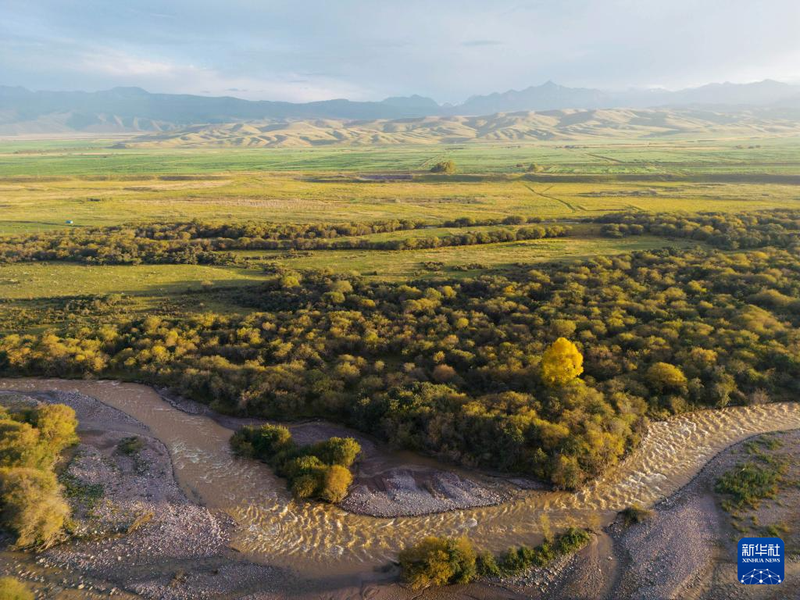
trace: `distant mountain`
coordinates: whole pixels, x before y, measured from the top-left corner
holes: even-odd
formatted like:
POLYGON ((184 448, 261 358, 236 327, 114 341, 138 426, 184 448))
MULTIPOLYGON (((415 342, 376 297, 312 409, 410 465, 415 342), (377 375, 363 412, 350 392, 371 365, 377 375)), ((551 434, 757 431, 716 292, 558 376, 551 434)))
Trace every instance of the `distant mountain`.
POLYGON ((533 86, 521 91, 511 90, 501 93, 495 93, 483 96, 473 96, 461 105, 454 106, 449 110, 454 114, 491 114, 501 112, 534 111, 574 108, 588 108, 611 107, 613 102, 608 94, 599 90, 583 88, 568 88, 549 81, 541 86, 533 86))
POLYGON ((714 84, 674 92, 665 90, 635 90, 611 92, 587 88, 570 88, 551 82, 521 90, 472 97, 460 105, 439 105, 432 99, 420 96, 392 97, 379 102, 356 102, 342 99, 305 103, 250 101, 232 97, 209 97, 192 95, 154 94, 139 88, 127 87, 95 92, 32 91, 19 87, 0 87, 0 135, 40 134, 162 132, 193 126, 268 120, 302 120, 325 119, 354 120, 389 120, 441 116, 472 116, 511 112, 575 109, 673 107, 713 108, 720 111, 750 107, 800 107, 800 87, 768 80, 750 84, 714 84))
POLYGON ((301 118, 386 119, 423 116, 438 113, 440 107, 432 100, 416 96, 405 98, 390 98, 382 102, 355 102, 342 99, 299 104, 286 102, 260 101, 249 101, 232 97, 209 97, 190 95, 152 94, 140 88, 118 88, 97 92, 68 92, 30 91, 25 88, 0 86, 0 135, 43 133, 95 132, 100 133, 150 131, 162 131, 195 124, 223 123, 239 120, 301 118))
POLYGON ((122 147, 289 147, 346 146, 488 142, 516 142, 546 140, 577 141, 595 138, 654 139, 678 136, 739 137, 754 137, 768 135, 800 135, 800 111, 762 109, 733 114, 694 109, 619 109, 569 110, 505 113, 481 117, 456 116, 412 118, 393 120, 352 121, 328 119, 246 122, 197 126, 182 130, 145 135, 123 142, 122 147))
POLYGON ((610 92, 593 89, 564 87, 551 82, 519 91, 511 90, 500 94, 496 93, 484 96, 473 96, 464 103, 450 108, 451 114, 485 114, 526 110, 548 110, 568 108, 630 108, 706 106, 728 107, 781 105, 800 94, 800 87, 769 80, 746 84, 721 83, 675 91, 659 89, 610 92))

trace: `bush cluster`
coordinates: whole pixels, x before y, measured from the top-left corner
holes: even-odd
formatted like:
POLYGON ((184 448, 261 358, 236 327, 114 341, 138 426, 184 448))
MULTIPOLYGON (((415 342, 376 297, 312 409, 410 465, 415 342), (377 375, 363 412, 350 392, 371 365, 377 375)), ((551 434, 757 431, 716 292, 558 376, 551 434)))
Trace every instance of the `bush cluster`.
POLYGON ((480 577, 493 577, 519 574, 533 567, 544 567, 557 557, 578 551, 590 541, 590 535, 585 529, 570 528, 563 533, 545 541, 536 547, 522 546, 511 548, 496 558, 491 552, 477 552, 469 538, 428 537, 400 552, 399 559, 404 578, 415 589, 453 584, 468 583, 480 577))
POLYGON ((48 547, 59 539, 70 511, 64 499, 53 468, 56 460, 62 450, 78 440, 75 432, 77 425, 74 410, 64 405, 41 405, 12 413, 0 407, 0 525, 14 536, 16 547, 48 547))
POLYGON ((293 441, 290 431, 284 426, 266 424, 261 426, 244 426, 230 439, 231 446, 238 455, 261 459, 272 466, 277 474, 286 478, 295 497, 299 499, 307 499, 311 498, 333 503, 339 502, 345 498, 353 478, 350 468, 360 453, 361 447, 355 439, 335 437, 309 446, 300 447, 293 441))

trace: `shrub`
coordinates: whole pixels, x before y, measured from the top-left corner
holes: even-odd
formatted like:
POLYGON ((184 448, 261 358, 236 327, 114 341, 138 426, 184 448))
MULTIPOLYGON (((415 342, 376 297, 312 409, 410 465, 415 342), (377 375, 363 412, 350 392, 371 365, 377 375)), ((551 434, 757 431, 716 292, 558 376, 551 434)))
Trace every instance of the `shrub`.
POLYGON ((644 508, 637 504, 633 504, 620 512, 626 525, 628 526, 641 523, 651 517, 653 513, 649 510, 644 508))
POLYGON ((446 161, 441 161, 434 164, 430 171, 433 173, 454 174, 457 170, 455 162, 451 160, 444 160, 446 161))
POLYGON ((334 464, 327 469, 325 473, 323 486, 320 495, 323 500, 334 503, 339 502, 344 499, 347 495, 349 487, 352 483, 353 477, 348 468, 337 464, 334 464))
POLYGON ((27 468, 1 468, 0 473, 0 516, 3 526, 16 536, 16 545, 21 548, 36 546, 41 547, 49 547, 58 540, 60 533, 69 514, 69 508, 60 495, 60 488, 53 472, 27 468))
POLYGON ((480 552, 476 559, 476 568, 478 576, 483 577, 493 577, 500 576, 502 572, 499 565, 497 563, 494 554, 490 552, 480 552))
POLYGON ((0 423, 0 467, 25 467, 38 468, 47 462, 48 454, 44 446, 40 444, 40 433, 28 423, 22 423, 4 418, 0 423))
POLYGON ((762 499, 775 497, 778 491, 778 486, 783 480, 787 467, 785 461, 775 461, 759 465, 752 462, 747 462, 724 474, 716 481, 715 491, 730 497, 722 503, 725 510, 739 509, 743 507, 757 508, 762 499))
POLYGON ((559 536, 555 546, 555 550, 557 554, 568 554, 576 551, 588 544, 591 538, 587 530, 571 527, 559 536))
POLYGON ((436 537, 426 537, 418 543, 401 551, 399 558, 404 577, 414 589, 421 589, 432 585, 437 586, 459 583, 467 583, 477 576, 476 563, 476 553, 469 539, 464 537, 455 539, 436 537))
POLYGON ((78 422, 75 415, 75 411, 70 407, 62 404, 46 404, 35 408, 32 417, 32 423, 39 432, 41 441, 47 445, 49 449, 54 455, 59 453, 67 447, 77 443, 78 439, 76 432, 78 422))
POLYGON ((129 456, 137 455, 141 451, 144 446, 144 443, 142 439, 136 436, 131 436, 123 439, 118 443, 117 448, 120 453, 129 456))
POLYGON ((34 600, 34 595, 25 584, 11 577, 2 577, 0 580, 0 599, 5 600, 34 600))
POLYGON ((319 487, 319 479, 313 474, 307 473, 293 479, 291 485, 291 490, 295 498, 300 499, 306 499, 315 496, 319 487))
POLYGON ((360 444, 355 439, 351 438, 332 437, 325 441, 314 445, 310 452, 319 458, 323 463, 331 465, 339 465, 348 468, 354 463, 361 450, 360 444))

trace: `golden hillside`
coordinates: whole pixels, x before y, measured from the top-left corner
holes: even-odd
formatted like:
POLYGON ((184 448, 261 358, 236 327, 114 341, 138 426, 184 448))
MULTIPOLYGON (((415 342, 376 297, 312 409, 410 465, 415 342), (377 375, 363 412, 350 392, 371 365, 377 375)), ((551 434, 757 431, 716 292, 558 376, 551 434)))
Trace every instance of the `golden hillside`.
POLYGON ((742 136, 791 135, 800 133, 800 121, 783 114, 764 112, 721 113, 702 110, 608 109, 604 110, 557 110, 553 111, 504 113, 479 117, 431 117, 389 120, 353 121, 326 119, 243 122, 194 126, 184 129, 149 134, 131 139, 126 145, 141 147, 187 147, 210 146, 243 147, 304 147, 338 145, 361 146, 369 145, 462 143, 476 141, 495 142, 556 140, 566 141, 590 138, 650 138, 668 136, 742 136))

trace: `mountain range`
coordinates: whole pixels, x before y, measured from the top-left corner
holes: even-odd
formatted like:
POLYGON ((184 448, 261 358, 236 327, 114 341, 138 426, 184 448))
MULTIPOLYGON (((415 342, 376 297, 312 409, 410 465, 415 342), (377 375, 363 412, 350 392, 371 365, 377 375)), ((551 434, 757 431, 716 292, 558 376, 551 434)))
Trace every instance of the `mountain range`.
POLYGON ((420 96, 394 97, 378 102, 359 102, 341 99, 304 103, 265 101, 250 101, 232 97, 211 97, 192 95, 150 93, 140 88, 118 88, 96 92, 64 91, 33 91, 18 87, 0 86, 0 135, 161 132, 201 125, 271 120, 280 121, 327 119, 354 121, 368 121, 429 117, 470 117, 510 112, 618 108, 637 109, 654 107, 708 109, 720 112, 757 108, 762 109, 800 108, 800 86, 767 80, 748 84, 722 83, 676 91, 659 89, 612 92, 595 89, 566 87, 550 82, 525 89, 472 97, 459 105, 441 105, 429 98, 420 96))

